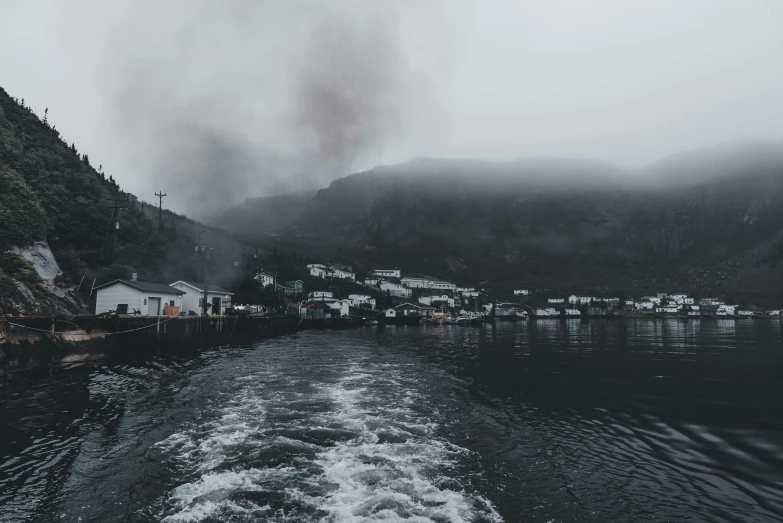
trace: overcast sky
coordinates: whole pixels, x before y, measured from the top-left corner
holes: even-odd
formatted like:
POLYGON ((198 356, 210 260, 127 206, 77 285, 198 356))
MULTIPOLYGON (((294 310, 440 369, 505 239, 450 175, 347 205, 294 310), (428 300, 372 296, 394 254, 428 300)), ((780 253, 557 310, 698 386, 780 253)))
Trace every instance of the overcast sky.
POLYGON ((675 152, 743 138, 783 139, 783 0, 479 0, 267 1, 153 0, 2 0, 0 8, 0 86, 50 118, 64 137, 130 191, 149 201, 162 188, 173 208, 204 217, 247 197, 322 186, 334 178, 381 163, 397 163, 415 156, 470 157, 500 159, 542 154, 584 156, 634 168, 675 152))

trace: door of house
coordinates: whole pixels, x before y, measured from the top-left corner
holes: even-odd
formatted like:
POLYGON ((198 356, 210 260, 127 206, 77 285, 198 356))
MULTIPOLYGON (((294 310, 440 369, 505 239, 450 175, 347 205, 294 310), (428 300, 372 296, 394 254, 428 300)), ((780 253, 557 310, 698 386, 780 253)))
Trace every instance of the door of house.
POLYGON ((148 315, 160 315, 161 302, 161 298, 157 297, 149 297, 148 300, 148 315))
POLYGON ((212 300, 212 313, 216 315, 220 315, 221 313, 221 298, 219 297, 214 297, 212 300))

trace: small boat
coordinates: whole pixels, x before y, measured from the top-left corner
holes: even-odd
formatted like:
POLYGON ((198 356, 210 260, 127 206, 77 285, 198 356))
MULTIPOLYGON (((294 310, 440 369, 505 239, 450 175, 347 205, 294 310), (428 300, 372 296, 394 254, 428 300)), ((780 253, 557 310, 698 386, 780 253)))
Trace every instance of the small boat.
POLYGON ((430 321, 430 323, 438 324, 442 324, 446 322, 446 316, 445 312, 441 309, 436 309, 432 314, 430 321))

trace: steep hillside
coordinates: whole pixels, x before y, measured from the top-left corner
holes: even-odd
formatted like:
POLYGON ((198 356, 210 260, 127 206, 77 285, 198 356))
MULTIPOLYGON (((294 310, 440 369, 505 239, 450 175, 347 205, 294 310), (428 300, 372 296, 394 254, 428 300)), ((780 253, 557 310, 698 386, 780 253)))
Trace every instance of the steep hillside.
POLYGON ((216 277, 228 279, 235 270, 234 262, 245 257, 243 248, 224 233, 202 227, 182 216, 164 212, 163 229, 158 228, 157 211, 121 190, 111 176, 92 166, 87 155, 80 155, 74 144, 68 145, 46 118, 37 116, 20 100, 13 99, 0 88, 0 313, 74 312, 84 308, 93 279, 99 282, 137 272, 140 278, 161 281, 196 278, 203 263, 194 253, 197 230, 206 230, 202 235, 202 242, 213 246, 212 263, 216 277), (49 247, 54 256, 56 269, 53 277, 50 262, 37 266, 35 260, 48 257, 49 247), (53 285, 68 295, 68 299, 53 290, 53 285), (114 214, 115 201, 124 207, 114 214))
POLYGON ((268 234, 293 224, 298 220, 316 193, 316 191, 306 191, 301 192, 268 197, 251 198, 232 208, 212 220, 210 224, 236 234, 268 234))
POLYGON ((380 168, 339 179, 317 194, 298 222, 285 230, 290 239, 320 244, 324 252, 338 252, 366 265, 393 265, 415 272, 429 272, 498 287, 520 284, 537 288, 565 290, 679 288, 701 294, 749 295, 758 300, 781 297, 783 240, 783 145, 776 143, 748 142, 674 156, 639 172, 623 172, 606 165, 589 162, 542 159, 505 163, 433 160, 416 160, 404 165, 380 168))

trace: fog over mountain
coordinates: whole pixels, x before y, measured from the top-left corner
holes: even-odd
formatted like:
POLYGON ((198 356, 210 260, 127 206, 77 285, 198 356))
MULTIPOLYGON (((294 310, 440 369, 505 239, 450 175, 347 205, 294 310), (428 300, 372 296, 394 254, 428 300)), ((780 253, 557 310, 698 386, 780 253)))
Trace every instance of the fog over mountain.
POLYGON ((783 139, 783 61, 776 55, 783 46, 783 4, 774 0, 625 1, 617 0, 535 2, 504 0, 488 3, 475 0, 426 2, 382 0, 373 2, 292 0, 284 2, 177 0, 163 2, 140 0, 58 2, 53 0, 11 0, 0 5, 0 47, 14 51, 0 54, 3 85, 12 96, 23 97, 40 115, 47 106, 50 119, 62 133, 129 190, 150 201, 162 189, 171 208, 201 217, 215 216, 243 199, 325 187, 331 180, 381 164, 397 164, 418 156, 502 160, 541 155, 592 158, 625 168, 646 166, 672 153, 747 138, 783 139))

